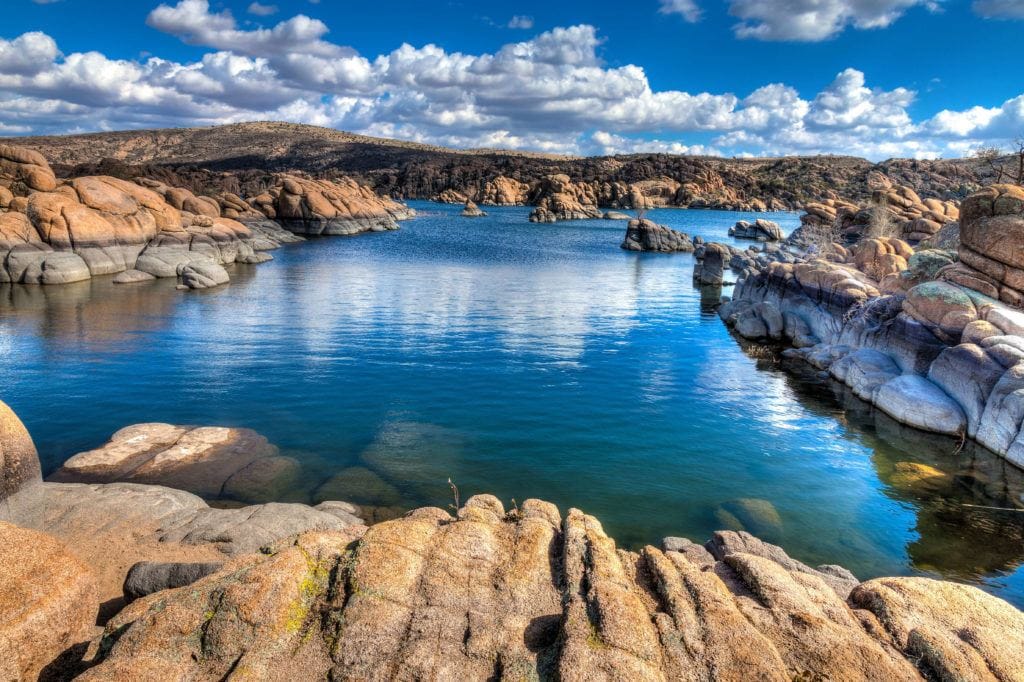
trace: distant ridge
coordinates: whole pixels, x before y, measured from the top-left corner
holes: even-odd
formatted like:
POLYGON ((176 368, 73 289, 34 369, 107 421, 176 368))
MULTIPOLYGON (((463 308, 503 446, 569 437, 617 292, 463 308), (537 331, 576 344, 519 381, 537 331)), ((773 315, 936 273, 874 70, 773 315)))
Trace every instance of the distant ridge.
POLYGON ((493 149, 458 150, 433 145, 361 135, 317 126, 280 122, 250 122, 207 127, 177 128, 90 133, 74 135, 0 138, 4 142, 38 149, 60 174, 156 175, 200 192, 224 188, 217 175, 226 172, 245 175, 244 183, 260 184, 259 174, 284 171, 299 171, 326 177, 347 175, 371 185, 377 192, 399 198, 431 199, 446 191, 474 197, 499 175, 534 186, 548 175, 559 173, 596 187, 606 183, 630 184, 652 182, 694 186, 697 195, 717 195, 724 189, 729 195, 792 207, 833 197, 862 201, 871 195, 869 176, 878 172, 896 184, 910 187, 923 197, 961 198, 985 181, 986 168, 973 159, 924 161, 897 158, 878 163, 851 156, 801 156, 770 158, 725 158, 646 153, 615 156, 580 157, 493 149))

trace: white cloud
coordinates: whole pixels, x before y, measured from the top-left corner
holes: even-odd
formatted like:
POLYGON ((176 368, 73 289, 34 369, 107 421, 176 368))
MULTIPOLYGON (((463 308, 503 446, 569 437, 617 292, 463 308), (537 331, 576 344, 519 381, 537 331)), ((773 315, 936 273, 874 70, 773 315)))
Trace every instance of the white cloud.
POLYGON ((508 22, 507 27, 513 29, 520 29, 527 30, 532 29, 534 25, 534 21, 533 17, 524 15, 515 15, 508 22))
POLYGON ((254 1, 248 6, 247 11, 249 13, 258 16, 270 16, 277 13, 279 9, 277 5, 268 4, 264 4, 254 1))
POLYGON ((683 17, 686 22, 693 23, 699 21, 702 13, 695 0, 661 0, 660 12, 664 14, 677 14, 683 17))
POLYGON ((601 58, 602 39, 592 25, 560 27, 481 55, 451 52, 437 45, 402 45, 388 53, 369 58, 327 40, 325 24, 299 15, 268 29, 242 30, 228 11, 211 12, 207 0, 183 0, 175 5, 160 5, 149 17, 150 24, 208 51, 195 61, 179 62, 156 57, 140 60, 112 59, 98 52, 61 53, 53 38, 38 32, 0 41, 0 119, 4 132, 62 132, 280 119, 457 147, 496 147, 570 153, 625 153, 641 151, 725 155, 835 152, 880 157, 956 154, 983 141, 1004 142, 1024 132, 1024 95, 997 106, 976 106, 915 121, 909 112, 916 94, 907 88, 871 88, 862 72, 848 68, 817 93, 802 93, 783 83, 769 83, 748 93, 654 90, 640 65, 607 66, 601 58))
POLYGON ((974 12, 986 18, 1019 19, 1024 19, 1024 0, 975 0, 972 5, 974 12))
POLYGON ((819 41, 831 38, 850 26, 860 29, 884 28, 890 25, 912 7, 923 6, 931 10, 937 9, 937 0, 731 0, 729 13, 741 20, 734 28, 737 37, 774 41, 819 41))

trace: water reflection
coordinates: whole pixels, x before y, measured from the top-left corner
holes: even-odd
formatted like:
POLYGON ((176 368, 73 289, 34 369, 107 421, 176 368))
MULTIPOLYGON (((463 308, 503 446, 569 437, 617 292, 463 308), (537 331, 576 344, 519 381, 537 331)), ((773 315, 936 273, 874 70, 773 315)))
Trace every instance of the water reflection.
POLYGON ((871 462, 887 496, 914 510, 916 537, 905 548, 914 568, 948 578, 970 581, 1013 573, 1024 564, 1024 472, 977 444, 908 428, 854 395, 851 389, 838 381, 823 379, 804 362, 777 360, 773 352, 755 344, 745 344, 748 352, 756 348, 761 352, 760 367, 766 370, 784 366, 790 387, 808 409, 823 415, 835 416, 853 428, 848 431, 871 450, 871 462))

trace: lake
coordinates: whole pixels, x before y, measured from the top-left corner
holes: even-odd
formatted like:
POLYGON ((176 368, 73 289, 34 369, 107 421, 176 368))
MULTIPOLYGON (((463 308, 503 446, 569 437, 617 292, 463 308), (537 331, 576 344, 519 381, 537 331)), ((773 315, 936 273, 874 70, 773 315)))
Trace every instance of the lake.
MULTIPOLYGON (((492 492, 507 504, 534 496, 595 514, 620 545, 635 548, 677 534, 704 542, 716 528, 746 528, 805 562, 843 564, 861 577, 916 573, 969 581, 1024 606, 1024 513, 1024 476, 981 448, 904 429, 806 368, 786 368, 775 349, 738 342, 713 312, 722 291, 693 288, 691 254, 636 254, 622 251, 623 221, 587 221, 540 225, 527 223, 528 208, 487 208, 488 218, 461 219, 461 207, 413 202, 420 215, 396 232, 314 240, 275 251, 273 263, 232 267, 232 284, 212 291, 180 292, 171 280, 116 286, 107 277, 62 287, 0 286, 0 397, 20 415, 33 435, 48 473, 77 452, 97 446, 124 425, 148 421, 253 427, 302 464, 302 476, 280 498, 306 502, 339 495, 387 515, 425 504, 448 506, 452 478, 463 499, 476 492, 492 492)), ((743 213, 662 209, 647 214, 657 222, 718 241, 743 213)), ((774 214, 787 233, 799 223, 795 214, 774 214)))

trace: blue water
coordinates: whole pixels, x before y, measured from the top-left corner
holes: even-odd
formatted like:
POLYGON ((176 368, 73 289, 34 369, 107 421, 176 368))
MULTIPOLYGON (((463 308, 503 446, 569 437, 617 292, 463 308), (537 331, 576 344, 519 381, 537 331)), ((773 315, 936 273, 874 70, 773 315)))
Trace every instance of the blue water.
MULTIPOLYGON (((12 406, 34 434, 47 472, 76 452, 96 446, 123 425, 147 421, 244 426, 256 429, 302 463, 302 475, 277 497, 312 502, 335 488, 320 488, 335 474, 349 497, 385 516, 418 505, 451 503, 450 477, 465 497, 490 491, 506 502, 538 497, 594 513, 622 546, 635 547, 675 534, 703 541, 718 527, 746 527, 806 562, 843 564, 862 577, 916 572, 970 581, 1024 604, 1024 514, 985 508, 1023 506, 1021 474, 977 448, 906 431, 812 374, 785 371, 774 350, 737 342, 712 311, 721 292, 693 288, 691 254, 637 254, 620 251, 623 222, 593 221, 538 225, 527 223, 528 208, 491 208, 488 219, 460 219, 457 207, 415 202, 420 215, 397 232, 318 240, 279 249, 270 264, 234 268, 230 286, 207 292, 179 292, 170 281, 114 286, 107 277, 64 287, 0 287, 0 397, 12 406), (926 463, 945 474, 921 484, 894 473, 897 462, 926 463)), ((664 209, 650 212, 655 221, 721 241, 740 213, 664 209)), ((798 223, 792 213, 773 215, 788 231, 798 223)))

